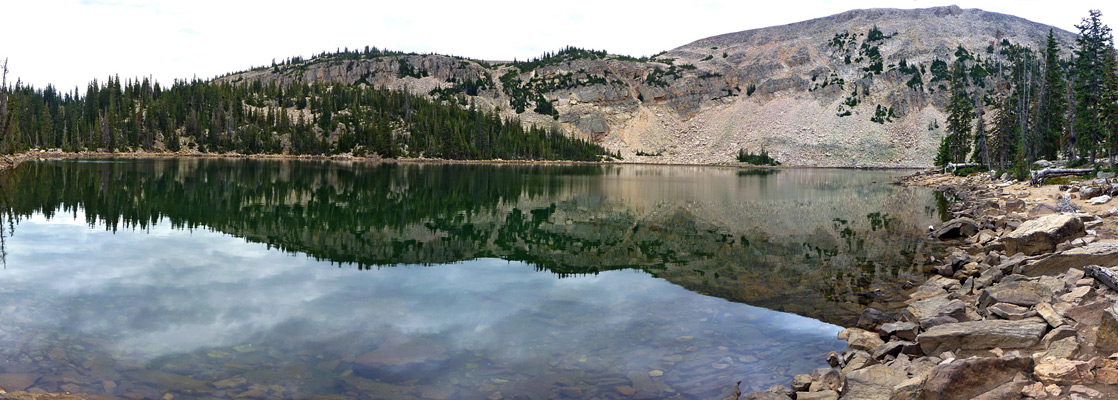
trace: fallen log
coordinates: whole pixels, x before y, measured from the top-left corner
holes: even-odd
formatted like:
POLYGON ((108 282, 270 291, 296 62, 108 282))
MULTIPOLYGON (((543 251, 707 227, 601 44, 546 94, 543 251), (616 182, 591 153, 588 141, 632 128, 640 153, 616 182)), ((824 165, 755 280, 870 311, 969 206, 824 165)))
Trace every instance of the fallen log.
POLYGON ((944 173, 949 172, 947 170, 954 171, 960 168, 977 167, 981 165, 977 163, 948 163, 944 169, 944 173))
POLYGON ((1073 169, 1063 168, 1045 168, 1045 169, 1030 172, 1030 184, 1034 186, 1040 186, 1045 178, 1066 176, 1077 176, 1086 174, 1095 171, 1090 168, 1073 169))
POLYGON ((1113 270, 1096 265, 1090 265, 1085 267, 1084 266, 1084 271, 1087 275, 1092 277, 1112 289, 1118 292, 1118 273, 1114 272, 1113 270))

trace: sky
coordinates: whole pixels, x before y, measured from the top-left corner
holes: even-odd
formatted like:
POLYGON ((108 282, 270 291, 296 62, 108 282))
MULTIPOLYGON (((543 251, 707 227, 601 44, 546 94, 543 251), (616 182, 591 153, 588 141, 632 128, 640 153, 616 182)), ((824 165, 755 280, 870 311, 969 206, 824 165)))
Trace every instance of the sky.
POLYGON ((648 0, 640 1, 574 0, 547 2, 512 0, 438 0, 406 1, 277 0, 265 1, 219 0, 45 0, 29 1, 7 0, 0 2, 0 61, 9 58, 9 81, 19 80, 40 87, 51 83, 63 91, 114 75, 125 78, 150 77, 167 84, 175 79, 210 78, 294 56, 308 57, 325 51, 368 46, 411 52, 448 54, 488 60, 528 59, 569 45, 635 56, 650 55, 710 36, 801 21, 861 8, 922 8, 955 4, 960 6, 1010 14, 1072 31, 1090 9, 1101 9, 1104 22, 1116 27, 1118 9, 1110 1, 1090 0, 955 0, 866 0, 852 1, 822 0, 748 1, 739 0, 677 1, 648 0))

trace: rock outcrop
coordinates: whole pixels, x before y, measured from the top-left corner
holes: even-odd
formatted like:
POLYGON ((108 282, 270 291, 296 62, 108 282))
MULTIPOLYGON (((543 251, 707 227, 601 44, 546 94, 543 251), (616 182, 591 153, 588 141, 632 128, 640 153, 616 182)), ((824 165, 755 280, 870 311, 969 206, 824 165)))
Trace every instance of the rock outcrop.
MULTIPOLYGON (((1003 53, 1011 44, 1039 48, 1051 27, 1007 15, 953 6, 911 10, 885 9, 856 10, 793 24, 743 31, 702 39, 648 58, 634 58, 582 50, 564 52, 535 62, 488 62, 448 56, 376 52, 334 54, 269 68, 264 67, 219 78, 230 83, 332 81, 412 91, 445 101, 469 104, 538 125, 560 124, 572 135, 595 140, 632 162, 711 163, 733 161, 738 150, 757 152, 763 149, 786 165, 849 167, 920 167, 930 165, 944 133, 944 109, 948 96, 941 67, 960 59, 969 67, 989 72, 981 87, 992 87, 1009 77, 996 64, 1005 62, 1003 53)), ((1062 52, 1069 52, 1076 35, 1055 28, 1062 52)))

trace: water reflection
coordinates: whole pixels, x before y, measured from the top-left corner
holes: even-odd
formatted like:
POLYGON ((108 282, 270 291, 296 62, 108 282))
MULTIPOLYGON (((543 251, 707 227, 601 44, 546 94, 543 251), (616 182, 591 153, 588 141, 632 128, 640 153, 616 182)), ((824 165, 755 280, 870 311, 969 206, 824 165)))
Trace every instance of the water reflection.
POLYGON ((899 175, 898 171, 769 170, 757 176, 747 170, 702 167, 610 166, 357 165, 233 160, 156 160, 100 164, 45 162, 26 165, 10 173, 21 189, 10 194, 8 211, 19 219, 39 212, 47 216, 83 209, 88 225, 102 223, 114 231, 123 228, 145 229, 163 219, 176 228, 216 230, 288 251, 361 268, 407 264, 440 264, 486 257, 520 261, 563 275, 631 268, 645 270, 694 291, 847 325, 866 305, 889 309, 899 306, 898 284, 921 277, 913 261, 931 250, 919 239, 923 228, 935 221, 937 204, 929 191, 878 184, 899 175))
POLYGON ((929 192, 880 184, 897 173, 806 170, 754 172, 717 168, 624 166, 546 167, 366 165, 215 160, 149 160, 107 163, 39 162, 0 175, 5 191, 0 208, 9 224, 2 243, 8 253, 0 287, 0 353, 6 361, 0 385, 10 390, 72 391, 138 397, 246 397, 553 398, 715 398, 731 383, 742 379, 747 389, 762 389, 820 365, 826 352, 837 348, 836 327, 816 320, 845 323, 867 305, 889 308, 904 281, 921 276, 913 260, 930 251, 918 236, 937 215, 936 201, 929 192))
POLYGON ((483 398, 498 392, 534 398, 552 397, 564 389, 583 398, 622 398, 630 389, 645 396, 707 398, 724 393, 727 383, 746 378, 749 385, 763 387, 818 364, 825 352, 837 348, 836 327, 805 318, 698 295, 642 272, 618 271, 561 279, 519 263, 486 258, 435 267, 407 266, 369 271, 329 268, 307 257, 286 255, 218 233, 175 229, 161 222, 142 230, 113 232, 87 228, 80 210, 72 216, 32 217, 21 221, 9 245, 12 254, 0 296, 5 326, 0 335, 7 373, 51 371, 73 378, 53 383, 46 374, 32 387, 83 392, 133 395, 232 396, 259 389, 269 396, 290 397, 322 392, 344 395, 397 394, 406 398, 445 393, 446 397, 483 398))

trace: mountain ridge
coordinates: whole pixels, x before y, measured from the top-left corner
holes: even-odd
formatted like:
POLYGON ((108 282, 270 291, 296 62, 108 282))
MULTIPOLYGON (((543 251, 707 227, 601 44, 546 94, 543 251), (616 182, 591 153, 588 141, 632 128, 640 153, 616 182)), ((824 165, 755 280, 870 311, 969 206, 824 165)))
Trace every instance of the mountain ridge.
POLYGON ((709 163, 732 162, 738 150, 765 150, 786 165, 837 167, 929 167, 942 137, 946 92, 937 64, 962 59, 974 73, 973 89, 984 98, 1005 82, 1005 54, 1017 45, 1038 49, 1051 28, 1065 54, 1069 54, 1075 34, 1011 15, 949 6, 921 9, 862 9, 780 26, 752 29, 699 39, 649 58, 640 59, 572 48, 528 62, 491 63, 452 56, 358 52, 327 55, 285 65, 248 71, 219 78, 226 81, 294 82, 327 81, 382 86, 426 95, 449 102, 490 110, 534 125, 562 127, 569 135, 594 140, 631 162, 709 163))

